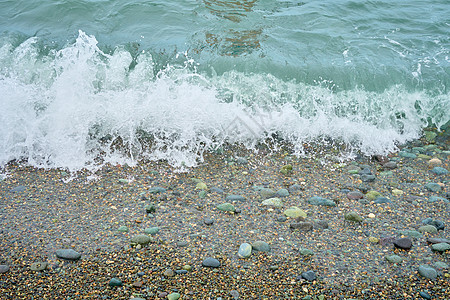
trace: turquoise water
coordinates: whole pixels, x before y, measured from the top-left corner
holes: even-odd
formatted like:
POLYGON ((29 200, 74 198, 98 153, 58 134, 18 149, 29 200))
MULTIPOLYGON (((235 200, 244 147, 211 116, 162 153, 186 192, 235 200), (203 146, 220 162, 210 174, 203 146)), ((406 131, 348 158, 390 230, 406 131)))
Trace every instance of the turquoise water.
POLYGON ((237 143, 251 149, 275 136, 292 144, 292 151, 300 155, 304 152, 303 144, 320 141, 332 141, 347 145, 348 149, 368 154, 393 152, 399 144, 418 137, 425 126, 439 127, 450 121, 450 5, 446 0, 424 1, 267 1, 45 1, 0 1, 0 160, 1 166, 14 159, 26 159, 29 164, 40 167, 60 167, 75 170, 104 163, 132 163, 141 158, 165 159, 175 166, 194 166, 201 162, 204 151, 215 150, 225 143, 237 143))

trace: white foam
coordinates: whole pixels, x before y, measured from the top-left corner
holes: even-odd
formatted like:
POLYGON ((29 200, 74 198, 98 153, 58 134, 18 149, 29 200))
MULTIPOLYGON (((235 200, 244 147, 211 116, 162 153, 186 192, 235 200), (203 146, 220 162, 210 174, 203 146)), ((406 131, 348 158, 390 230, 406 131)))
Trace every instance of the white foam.
POLYGON ((189 68, 191 58, 186 58, 186 64, 167 67, 155 75, 153 59, 149 52, 141 53, 135 58, 120 46, 111 55, 103 53, 97 46, 96 38, 80 31, 77 42, 43 56, 37 51, 36 38, 31 38, 15 48, 7 43, 0 48, 0 92, 1 96, 0 129, 0 166, 14 159, 26 159, 30 165, 47 168, 59 167, 71 170, 99 168, 98 162, 117 164, 134 164, 140 157, 155 160, 164 159, 176 167, 192 167, 201 162, 204 151, 215 149, 226 143, 239 143, 250 149, 275 133, 293 144, 295 153, 302 154, 302 143, 317 140, 335 139, 367 154, 384 153, 396 150, 396 145, 419 136, 421 128, 427 124, 427 117, 439 125, 449 121, 449 95, 430 96, 423 92, 408 93, 402 86, 394 86, 381 93, 358 90, 336 92, 319 84, 313 86, 300 83, 283 81, 269 74, 247 74, 231 72, 207 78, 189 68), (145 147, 141 143, 143 135, 151 136, 151 147, 145 147), (120 143, 120 152, 116 147, 120 143))

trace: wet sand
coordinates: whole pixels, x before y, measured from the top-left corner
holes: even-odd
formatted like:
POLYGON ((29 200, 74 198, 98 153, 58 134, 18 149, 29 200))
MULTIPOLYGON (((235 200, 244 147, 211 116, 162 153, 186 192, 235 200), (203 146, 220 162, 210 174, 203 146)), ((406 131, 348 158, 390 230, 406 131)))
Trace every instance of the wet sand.
POLYGON ((11 163, 6 168, 7 177, 0 182, 1 242, 0 264, 8 271, 0 275, 0 292, 5 299, 108 299, 155 299, 180 294, 182 299, 300 299, 397 299, 421 299, 427 295, 435 299, 446 299, 450 293, 449 251, 433 251, 430 238, 450 239, 448 232, 450 214, 448 174, 438 175, 430 171, 436 166, 449 170, 448 139, 432 145, 424 140, 407 145, 401 152, 384 157, 362 157, 342 162, 329 155, 322 154, 306 158, 298 158, 283 150, 272 153, 263 149, 256 153, 231 148, 205 157, 204 164, 185 173, 180 173, 164 163, 140 162, 136 167, 120 166, 105 167, 94 174, 87 172, 69 174, 61 170, 42 170, 11 163), (270 245, 270 252, 253 251, 249 258, 241 258, 238 254, 239 246, 244 243, 254 244, 258 240, 270 245), (56 249, 73 249, 82 254, 81 259, 72 262, 55 257, 56 249), (445 228, 434 233, 418 232, 428 218, 442 222, 445 228), (149 244, 141 245, 131 242, 133 236, 150 232, 153 227, 158 227, 149 244), (428 265, 436 271, 436 279, 424 278, 418 271, 420 265, 428 265), (306 217, 286 217, 285 210, 294 206, 306 212, 306 217), (316 195, 334 202, 336 206, 312 205, 310 199, 316 195), (203 267, 201 262, 208 257, 216 258, 222 265, 218 268, 203 267), (413 242, 410 250, 403 250, 393 244, 403 237, 413 242), (281 199, 282 207, 261 205, 264 200, 275 197, 281 199), (227 202, 234 206, 235 212, 220 211, 217 206, 227 202), (49 264, 43 271, 31 271, 31 265, 36 262, 49 264), (400 263, 388 262, 385 257, 396 254, 403 259, 400 263), (361 222, 344 219, 350 211, 361 217, 361 222), (440 186, 440 191, 433 191, 425 186, 433 182, 440 186), (123 282, 118 288, 110 286, 112 277, 123 282), (370 191, 377 191, 382 196, 372 200, 370 191), (309 278, 305 271, 312 271, 316 278, 309 278), (403 153, 413 153, 417 157, 409 158, 403 153), (154 205, 155 211, 150 213, 149 204, 154 205))

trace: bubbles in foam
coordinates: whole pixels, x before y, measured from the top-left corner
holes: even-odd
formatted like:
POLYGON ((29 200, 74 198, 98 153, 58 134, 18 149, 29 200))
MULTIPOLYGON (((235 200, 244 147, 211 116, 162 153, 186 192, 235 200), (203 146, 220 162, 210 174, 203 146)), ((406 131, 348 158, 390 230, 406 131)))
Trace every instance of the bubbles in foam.
POLYGON ((102 163, 131 164, 142 158, 157 160, 163 159, 178 167, 191 167, 202 161, 203 152, 215 149, 226 143, 238 143, 253 149, 256 145, 275 135, 292 144, 295 152, 301 155, 303 143, 318 140, 334 139, 366 154, 383 153, 395 150, 397 144, 418 137, 421 129, 430 120, 438 125, 449 121, 449 95, 430 96, 425 92, 409 92, 400 86, 394 86, 382 93, 368 92, 361 89, 346 91, 334 91, 332 87, 319 84, 314 86, 281 80, 269 74, 246 74, 232 71, 218 76, 206 77, 191 69, 192 59, 185 57, 185 63, 156 70, 152 55, 145 51, 134 56, 123 47, 117 47, 112 54, 107 54, 98 49, 96 38, 81 32, 75 42, 59 50, 52 50, 43 55, 36 38, 30 38, 15 48, 6 42, 0 49, 0 88, 2 109, 0 113, 0 162, 2 166, 12 159, 25 159, 32 165, 40 167, 60 167, 75 170, 100 167, 102 163))

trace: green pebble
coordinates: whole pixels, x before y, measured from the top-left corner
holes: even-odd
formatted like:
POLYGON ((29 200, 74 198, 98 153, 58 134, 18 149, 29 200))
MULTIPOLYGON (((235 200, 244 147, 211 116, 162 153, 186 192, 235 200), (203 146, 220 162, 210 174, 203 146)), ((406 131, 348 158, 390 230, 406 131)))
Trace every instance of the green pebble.
POLYGON ((376 191, 370 191, 366 193, 366 197, 367 199, 372 201, 379 197, 382 197, 382 194, 376 191))
POLYGON ((205 198, 207 194, 208 193, 204 190, 200 191, 198 194, 199 198, 205 198))
POLYGON ((117 231, 122 232, 128 232, 129 231, 128 227, 123 225, 124 226, 120 226, 117 230, 117 231))
POLYGON ((223 203, 218 205, 217 208, 218 209, 222 211, 224 211, 235 212, 236 210, 234 206, 230 203, 226 202, 228 203, 223 203))
POLYGON ((178 293, 172 293, 168 295, 167 298, 167 299, 172 300, 176 300, 180 298, 182 296, 178 293))
POLYGON ((346 214, 345 215, 345 220, 356 222, 362 222, 362 220, 363 220, 361 216, 355 212, 351 212, 346 214))
POLYGON ((207 185, 205 183, 201 182, 200 182, 196 184, 196 188, 194 189, 205 190, 207 189, 207 185))

